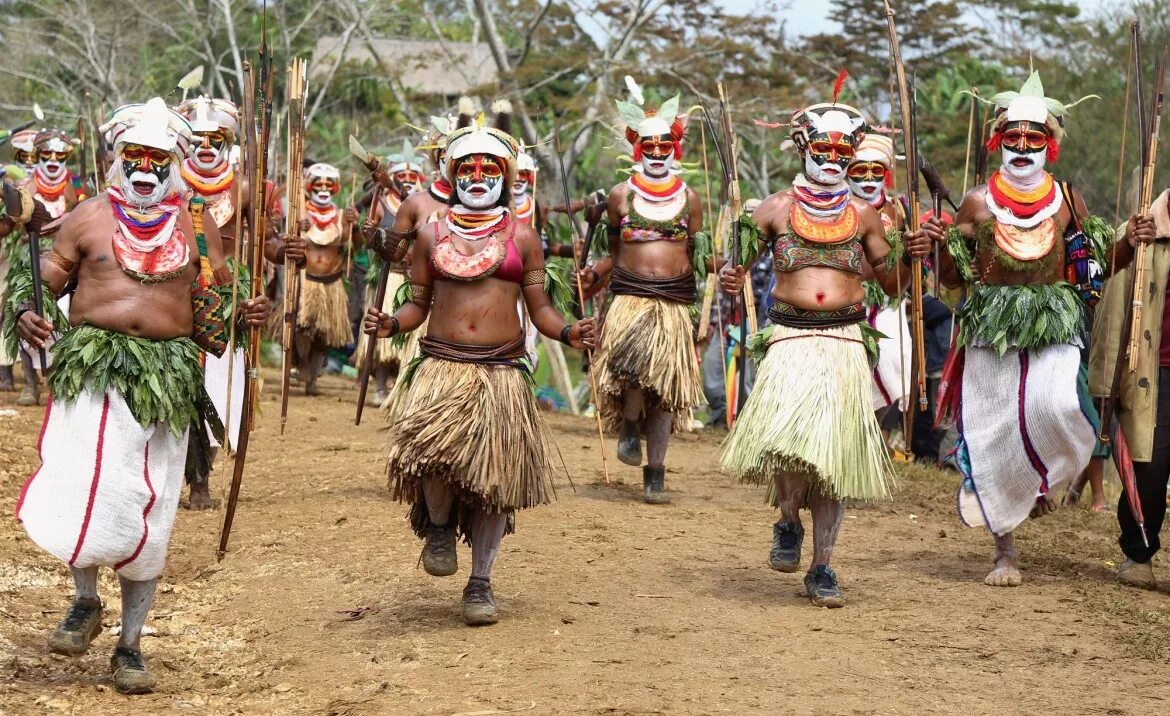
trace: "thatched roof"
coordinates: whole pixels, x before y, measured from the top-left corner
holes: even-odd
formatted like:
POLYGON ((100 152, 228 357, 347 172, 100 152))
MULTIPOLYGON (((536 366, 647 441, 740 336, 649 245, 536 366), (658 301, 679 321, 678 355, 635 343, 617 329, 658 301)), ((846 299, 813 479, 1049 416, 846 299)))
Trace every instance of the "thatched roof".
MULTIPOLYGON (((375 69, 390 68, 407 89, 426 95, 456 96, 485 85, 494 85, 497 81, 497 68, 486 45, 462 42, 444 42, 398 38, 377 38, 370 43, 352 38, 345 52, 345 61, 372 65, 375 69)), ((318 39, 313 55, 311 75, 328 72, 342 46, 342 38, 335 36, 326 36, 318 39)))

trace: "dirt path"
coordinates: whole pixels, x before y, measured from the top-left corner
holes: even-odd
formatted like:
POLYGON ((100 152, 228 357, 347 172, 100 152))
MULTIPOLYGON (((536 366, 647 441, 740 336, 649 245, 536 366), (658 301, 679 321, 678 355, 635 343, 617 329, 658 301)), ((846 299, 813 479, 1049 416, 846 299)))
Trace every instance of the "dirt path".
MULTIPOLYGON (((276 435, 277 405, 269 388, 262 431, 256 432, 230 556, 217 566, 213 548, 223 513, 180 513, 168 568, 143 648, 160 679, 160 693, 130 701, 109 688, 105 666, 114 639, 103 633, 88 656, 72 661, 47 654, 43 641, 68 604, 71 589, 64 568, 30 543, 10 516, 22 481, 32 467, 40 411, 25 409, 0 424, 0 713, 170 713, 195 714, 709 714, 713 713, 906 714, 1141 714, 1170 713, 1170 596, 1123 589, 1110 579, 1116 527, 1111 516, 1073 509, 1020 530, 1027 582, 1015 591, 983 587, 989 544, 984 532, 961 528, 952 512, 953 475, 906 469, 894 501, 849 511, 835 560, 851 603, 844 610, 816 610, 802 595, 799 575, 781 575, 765 566, 774 514, 762 504, 762 491, 733 484, 715 465, 718 435, 677 437, 669 457, 673 506, 649 507, 637 501, 641 472, 610 461, 618 485, 603 486, 592 422, 557 416, 551 420, 576 491, 559 475, 557 503, 519 516, 517 535, 506 539, 493 580, 504 618, 495 628, 464 628, 457 607, 471 555, 461 546, 462 575, 438 580, 416 568, 420 545, 407 530, 403 508, 388 500, 383 465, 384 426, 374 414, 359 428, 352 427, 353 384, 328 379, 325 398, 293 398, 287 436, 276 435)), ((115 579, 103 576, 107 630, 118 623, 115 579)), ((0 394, 0 408, 12 408, 14 394, 0 394)), ((1164 557, 1156 568, 1166 584, 1170 578, 1164 557)))

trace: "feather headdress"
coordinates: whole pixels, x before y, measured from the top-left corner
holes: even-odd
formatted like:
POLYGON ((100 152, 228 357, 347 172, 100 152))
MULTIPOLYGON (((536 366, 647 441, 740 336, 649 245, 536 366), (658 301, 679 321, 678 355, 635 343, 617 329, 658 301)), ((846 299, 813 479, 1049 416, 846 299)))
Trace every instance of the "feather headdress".
MULTIPOLYGON (((1000 92, 987 99, 969 91, 963 91, 979 100, 996 108, 996 115, 992 131, 997 135, 1007 123, 1019 121, 1035 122, 1047 126, 1057 145, 1064 137, 1064 119, 1070 109, 1089 99, 1100 99, 1099 95, 1089 94, 1069 104, 1046 96, 1039 73, 1034 70, 1019 91, 1008 91, 1000 92)), ((994 134, 989 143, 996 140, 994 134)))
POLYGON ((682 159, 682 140, 685 135, 687 118, 686 114, 680 114, 680 96, 677 94, 665 102, 656 110, 644 110, 645 98, 642 89, 631 76, 626 75, 624 81, 632 102, 617 100, 616 106, 625 128, 625 137, 633 148, 634 161, 641 161, 640 139, 670 135, 674 147, 674 155, 676 159, 682 159))
POLYGON ((422 173, 422 157, 418 155, 409 140, 404 139, 400 151, 387 156, 388 172, 391 174, 412 169, 418 172, 422 173))

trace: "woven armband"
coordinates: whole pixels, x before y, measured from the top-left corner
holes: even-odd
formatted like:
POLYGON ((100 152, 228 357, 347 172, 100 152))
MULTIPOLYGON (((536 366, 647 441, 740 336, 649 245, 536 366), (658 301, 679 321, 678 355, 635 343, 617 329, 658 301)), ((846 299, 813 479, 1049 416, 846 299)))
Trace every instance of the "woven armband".
POLYGON ((46 257, 49 263, 66 273, 71 275, 76 267, 76 263, 68 259, 58 252, 54 246, 49 252, 46 257))
POLYGON ((419 283, 411 282, 411 302, 421 307, 428 307, 431 299, 431 286, 419 283))
POLYGON ((536 285, 544 286, 546 281, 546 270, 542 268, 523 272, 521 283, 523 286, 536 285))

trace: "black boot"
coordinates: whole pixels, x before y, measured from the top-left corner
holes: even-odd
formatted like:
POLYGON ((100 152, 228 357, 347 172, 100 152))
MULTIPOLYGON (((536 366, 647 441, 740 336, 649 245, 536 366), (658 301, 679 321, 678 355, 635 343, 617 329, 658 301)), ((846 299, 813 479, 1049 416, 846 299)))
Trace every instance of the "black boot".
POLYGON ((643 484, 644 488, 643 501, 649 504, 666 504, 671 501, 669 496, 664 487, 665 467, 659 467, 643 466, 643 484))
POLYGON ((641 440, 641 431, 639 421, 623 420, 622 426, 619 435, 617 450, 617 457, 622 463, 632 466, 641 466, 643 458, 641 440))

